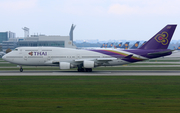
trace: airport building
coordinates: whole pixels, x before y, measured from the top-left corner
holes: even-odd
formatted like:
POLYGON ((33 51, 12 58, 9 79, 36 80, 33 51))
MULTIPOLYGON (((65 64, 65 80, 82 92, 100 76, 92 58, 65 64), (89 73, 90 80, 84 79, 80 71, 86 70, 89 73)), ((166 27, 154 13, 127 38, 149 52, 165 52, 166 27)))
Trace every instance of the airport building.
POLYGON ((72 24, 70 31, 69 36, 54 36, 38 35, 31 35, 29 38, 29 28, 24 27, 23 29, 25 32, 25 36, 22 38, 14 38, 16 39, 9 38, 9 40, 7 40, 3 41, 2 46, 3 52, 5 52, 8 48, 12 50, 16 48, 16 47, 29 46, 48 46, 59 47, 72 48, 76 48, 76 47, 73 43, 73 31, 75 28, 74 24, 73 26, 72 24))
POLYGON ((72 48, 76 48, 76 46, 73 46, 73 42, 71 41, 69 36, 53 36, 37 35, 33 35, 33 36, 26 38, 23 40, 18 41, 17 45, 18 47, 23 46, 48 46, 61 47, 72 48))
MULTIPOLYGON (((20 40, 19 38, 9 38, 9 40, 8 41, 3 41, 3 43, 2 43, 2 50, 3 52, 6 52, 7 49, 11 49, 12 50, 19 46, 17 46, 18 45, 18 40, 20 40)), ((23 40, 21 39, 21 40, 23 40)))
POLYGON ((8 41, 10 37, 11 38, 15 38, 15 33, 9 31, 7 32, 0 32, 0 43, 2 43, 4 41, 8 41))

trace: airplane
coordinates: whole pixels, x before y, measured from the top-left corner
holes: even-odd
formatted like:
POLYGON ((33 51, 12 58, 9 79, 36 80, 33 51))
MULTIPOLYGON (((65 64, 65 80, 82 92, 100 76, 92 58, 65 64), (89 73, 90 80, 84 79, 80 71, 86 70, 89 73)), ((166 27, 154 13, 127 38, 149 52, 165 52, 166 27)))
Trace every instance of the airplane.
POLYGON ((121 47, 119 48, 128 49, 129 47, 129 42, 127 42, 121 47))
POLYGON ((139 45, 139 41, 138 41, 129 49, 137 49, 139 45))
MULTIPOLYGON (((180 46, 176 49, 179 50, 180 50, 180 46)), ((174 46, 174 48, 175 48, 175 47, 174 46)))
POLYGON ((144 45, 137 49, 130 49, 126 50, 109 48, 105 49, 104 48, 96 49, 91 49, 87 50, 67 48, 53 47, 19 47, 3 56, 2 59, 11 63, 16 64, 20 66, 20 72, 24 72, 22 66, 26 65, 29 66, 59 66, 59 69, 64 69, 77 68, 78 73, 79 72, 91 72, 93 67, 94 68, 100 66, 112 66, 128 64, 146 60, 161 57, 171 55, 173 50, 167 49, 175 30, 177 25, 167 25, 155 35, 147 42, 144 45))
POLYGON ((99 48, 113 48, 114 43, 108 44, 109 43, 105 44, 105 43, 99 48))
POLYGON ((142 45, 140 47, 144 45, 147 41, 144 41, 142 45))
POLYGON ((111 44, 107 46, 107 48, 111 48, 115 46, 113 46, 114 44, 115 43, 111 43, 111 44))
POLYGON ((129 42, 126 42, 126 43, 122 45, 122 42, 120 43, 113 48, 127 49, 129 48, 129 42))
POLYGON ((104 48, 105 47, 105 43, 104 42, 101 46, 101 48, 104 48))
POLYGON ((108 44, 107 42, 104 47, 105 48, 107 48, 108 44))
POLYGON ((122 46, 122 42, 119 43, 119 44, 114 47, 116 48, 120 48, 122 46))

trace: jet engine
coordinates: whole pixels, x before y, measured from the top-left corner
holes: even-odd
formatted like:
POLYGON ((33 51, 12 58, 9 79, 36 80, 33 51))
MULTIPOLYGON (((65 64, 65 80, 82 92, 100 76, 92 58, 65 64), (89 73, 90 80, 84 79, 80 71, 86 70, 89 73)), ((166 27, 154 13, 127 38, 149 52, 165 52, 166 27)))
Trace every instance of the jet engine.
POLYGON ((84 61, 83 64, 84 68, 94 68, 94 61, 84 61))
POLYGON ((59 62, 59 68, 62 69, 70 69, 70 63, 66 62, 59 62))

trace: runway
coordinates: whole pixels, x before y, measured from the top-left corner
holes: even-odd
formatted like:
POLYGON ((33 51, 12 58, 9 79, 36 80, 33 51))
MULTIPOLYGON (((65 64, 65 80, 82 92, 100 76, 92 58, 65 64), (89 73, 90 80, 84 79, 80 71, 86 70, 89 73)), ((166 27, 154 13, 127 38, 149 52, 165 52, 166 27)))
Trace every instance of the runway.
POLYGON ((180 71, 174 70, 175 71, 171 70, 169 71, 161 70, 155 71, 137 70, 139 71, 131 70, 114 71, 101 71, 85 72, 69 71, 27 71, 25 70, 24 72, 14 71, 0 71, 0 76, 180 76, 180 71))

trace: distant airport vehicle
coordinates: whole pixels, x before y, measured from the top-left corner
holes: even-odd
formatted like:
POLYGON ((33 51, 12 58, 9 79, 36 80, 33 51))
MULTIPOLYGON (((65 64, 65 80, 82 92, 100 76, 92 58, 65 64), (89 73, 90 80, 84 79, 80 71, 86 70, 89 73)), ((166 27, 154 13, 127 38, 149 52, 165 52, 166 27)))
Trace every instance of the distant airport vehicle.
POLYGON ((167 48, 170 42, 174 32, 177 25, 167 25, 147 42, 142 46, 138 49, 128 49, 130 50, 114 49, 113 48, 107 49, 102 48, 96 49, 85 49, 87 50, 77 49, 64 48, 56 47, 19 47, 5 55, 3 57, 4 60, 18 65, 20 66, 20 72, 24 71, 23 70, 22 67, 23 65, 34 66, 59 66, 60 69, 63 69, 78 68, 78 71, 81 72, 85 71, 87 72, 91 72, 93 67, 94 68, 100 66, 111 66, 127 64, 141 61, 149 59, 161 57, 166 56, 172 54, 172 50, 168 49, 167 48))
POLYGON ((139 41, 138 41, 129 49, 137 49, 139 45, 139 41))

